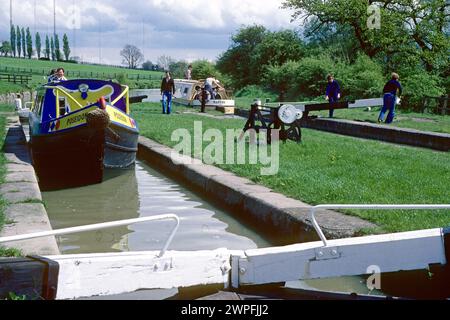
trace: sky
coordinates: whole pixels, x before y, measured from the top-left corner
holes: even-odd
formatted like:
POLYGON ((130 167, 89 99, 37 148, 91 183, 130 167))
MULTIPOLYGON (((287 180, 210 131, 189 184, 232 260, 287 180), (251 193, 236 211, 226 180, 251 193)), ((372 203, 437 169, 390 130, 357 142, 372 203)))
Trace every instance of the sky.
MULTIPOLYGON (((300 25, 298 21, 291 23, 292 11, 280 8, 283 0, 119 0, 56 0, 56 31, 61 37, 66 32, 71 44, 72 56, 78 56, 84 61, 116 65, 121 64, 120 51, 126 44, 132 44, 140 48, 146 59, 156 63, 158 56, 166 55, 178 60, 192 61, 198 59, 214 60, 229 47, 232 35, 243 25, 261 24, 270 30, 293 29, 298 30, 300 25)), ((53 0, 12 0, 13 8, 13 24, 30 28, 33 34, 37 31, 42 35, 53 33, 53 0)), ((10 0, 0 0, 0 41, 9 40, 10 0)))

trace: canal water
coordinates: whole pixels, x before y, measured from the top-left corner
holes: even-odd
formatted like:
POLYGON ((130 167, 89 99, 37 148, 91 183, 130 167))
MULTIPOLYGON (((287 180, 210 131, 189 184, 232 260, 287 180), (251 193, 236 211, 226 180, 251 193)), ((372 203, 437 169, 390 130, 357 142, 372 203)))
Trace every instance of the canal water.
MULTIPOLYGON (((125 170, 106 170, 103 183, 84 187, 43 193, 43 198, 45 202, 52 227, 56 229, 112 221, 172 213, 178 215, 181 221, 180 226, 168 250, 210 250, 220 248, 238 249, 237 250, 269 246, 271 245, 255 232, 245 227, 224 212, 210 205, 198 196, 141 162, 137 162, 133 169, 125 170)), ((59 236, 57 240, 61 253, 65 254, 160 250, 172 229, 174 221, 168 220, 135 224, 128 226, 69 235, 59 236)))
MULTIPOLYGON (((223 248, 242 250, 255 248, 270 247, 270 243, 254 230, 242 224, 233 217, 174 181, 166 177, 143 162, 138 160, 134 168, 127 170, 106 170, 103 183, 84 187, 42 193, 52 227, 56 229, 119 220, 171 213, 177 214, 181 220, 179 229, 168 250, 190 251, 223 248)), ((149 222, 121 227, 56 237, 62 254, 138 251, 158 250, 162 248, 173 227, 174 221, 149 222)), ((314 289, 365 294, 369 293, 364 279, 359 277, 342 277, 342 278, 307 281, 295 281, 285 285, 292 288, 314 289)), ((118 295, 117 299, 164 299, 175 295, 179 292, 175 289, 167 291, 144 291, 127 295, 118 295)))

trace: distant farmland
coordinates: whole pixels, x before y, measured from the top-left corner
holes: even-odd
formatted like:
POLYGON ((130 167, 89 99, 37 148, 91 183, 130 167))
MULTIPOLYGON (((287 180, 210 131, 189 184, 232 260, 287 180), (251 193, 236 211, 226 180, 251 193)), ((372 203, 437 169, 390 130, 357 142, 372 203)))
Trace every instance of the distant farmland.
POLYGON ((116 67, 108 66, 69 63, 54 61, 50 61, 10 58, 0 57, 0 74, 18 74, 31 75, 33 80, 27 85, 20 85, 3 81, 0 82, 0 93, 14 92, 32 89, 41 84, 46 82, 47 76, 51 69, 55 69, 62 66, 65 70, 67 78, 85 78, 108 79, 112 79, 128 85, 132 88, 154 88, 159 86, 163 73, 155 71, 140 70, 116 67))

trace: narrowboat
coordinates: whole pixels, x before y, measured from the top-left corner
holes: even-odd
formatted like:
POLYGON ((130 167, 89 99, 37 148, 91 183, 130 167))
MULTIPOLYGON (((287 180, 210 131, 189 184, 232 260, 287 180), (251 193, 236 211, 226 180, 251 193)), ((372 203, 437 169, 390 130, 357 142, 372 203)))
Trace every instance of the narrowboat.
POLYGON ((137 150, 139 131, 136 122, 130 115, 129 87, 110 81, 87 79, 77 79, 46 84, 39 88, 29 116, 31 156, 42 189, 54 189, 66 187, 73 187, 102 182, 104 168, 128 168, 134 164, 137 150))
MULTIPOLYGON (((201 93, 205 80, 190 80, 174 79, 175 87, 175 92, 173 100, 176 103, 187 106, 196 107, 201 107, 201 93)), ((206 107, 218 110, 227 113, 234 113, 235 101, 231 97, 231 93, 222 86, 217 84, 213 87, 214 97, 211 97, 208 93, 208 98, 206 102, 206 107)))

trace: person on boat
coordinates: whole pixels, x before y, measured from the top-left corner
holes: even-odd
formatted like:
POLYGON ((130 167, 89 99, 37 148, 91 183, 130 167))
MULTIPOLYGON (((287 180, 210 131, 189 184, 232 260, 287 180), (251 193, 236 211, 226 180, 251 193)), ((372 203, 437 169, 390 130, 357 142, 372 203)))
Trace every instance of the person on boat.
POLYGON ((171 109, 172 95, 175 94, 175 86, 173 78, 171 76, 169 71, 166 71, 166 74, 162 81, 161 86, 162 104, 163 114, 169 114, 171 113, 171 109))
POLYGON ((326 95, 325 99, 329 102, 331 106, 329 112, 329 117, 333 119, 334 112, 334 108, 333 110, 332 105, 337 102, 341 98, 340 87, 337 81, 335 80, 333 75, 329 74, 327 78, 328 83, 326 89, 326 95))
POLYGON ((58 68, 56 71, 56 72, 53 77, 52 82, 54 82, 67 81, 67 78, 65 76, 65 72, 64 68, 58 68))
POLYGON ((397 89, 400 97, 403 90, 401 85, 399 81, 399 75, 396 73, 392 73, 391 80, 386 83, 383 90, 383 106, 379 115, 378 119, 378 123, 384 122, 383 121, 385 113, 389 110, 388 114, 384 123, 388 124, 392 123, 395 115, 395 109, 397 97, 397 89))
POLYGON ((211 100, 215 98, 215 94, 213 88, 214 86, 218 86, 217 80, 216 80, 212 75, 205 80, 204 86, 205 90, 209 92, 210 94, 210 98, 211 100))
POLYGON ((185 79, 188 80, 192 80, 192 65, 189 65, 188 68, 185 73, 185 79))
POLYGON ((52 69, 49 74, 47 80, 48 80, 48 84, 49 83, 53 82, 56 77, 56 69, 52 69))

